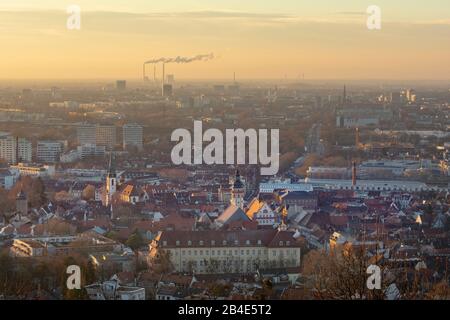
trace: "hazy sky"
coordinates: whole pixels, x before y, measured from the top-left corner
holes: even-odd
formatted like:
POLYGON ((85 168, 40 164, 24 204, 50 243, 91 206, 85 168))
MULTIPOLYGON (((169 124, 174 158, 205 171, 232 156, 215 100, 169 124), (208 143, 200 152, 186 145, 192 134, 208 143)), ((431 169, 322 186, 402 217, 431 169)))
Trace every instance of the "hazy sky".
POLYGON ((131 79, 141 77, 143 61, 163 56, 187 56, 213 52, 218 58, 208 62, 198 62, 187 65, 169 65, 166 70, 180 78, 231 78, 234 70, 240 78, 297 78, 303 73, 307 79, 329 78, 400 79, 450 79, 450 0, 409 1, 403 0, 376 0, 372 1, 354 0, 258 0, 167 0, 163 1, 137 0, 1 0, 0 5, 0 79, 53 78, 75 79, 88 78, 118 78, 131 79), (373 4, 380 6, 382 13, 382 30, 372 32, 366 28, 367 7, 373 4), (66 30, 67 6, 75 3, 81 7, 81 31, 66 30))

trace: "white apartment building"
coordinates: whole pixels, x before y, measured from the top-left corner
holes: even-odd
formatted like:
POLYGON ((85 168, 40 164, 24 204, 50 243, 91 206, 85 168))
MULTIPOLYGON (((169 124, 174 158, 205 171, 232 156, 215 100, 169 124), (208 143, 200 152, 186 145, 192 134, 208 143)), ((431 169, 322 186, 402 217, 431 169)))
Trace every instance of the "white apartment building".
POLYGON ((47 163, 54 163, 59 162, 61 153, 62 153, 63 149, 63 143, 60 141, 38 141, 37 144, 37 149, 36 153, 37 159, 38 162, 47 163))
POLYGON ((139 125, 135 124, 127 124, 123 126, 123 148, 126 149, 131 146, 137 147, 140 151, 143 147, 143 127, 139 125))
POLYGON ((217 273, 251 273, 261 268, 294 267, 300 267, 300 246, 293 237, 293 232, 268 229, 270 230, 222 231, 165 231, 158 235, 150 245, 149 263, 155 263, 161 254, 168 254, 172 265, 176 272, 194 272, 198 274, 217 273))
POLYGON ((32 146, 31 142, 24 138, 20 138, 9 135, 7 136, 3 136, 0 140, 0 158, 10 163, 25 162, 32 162, 32 146))

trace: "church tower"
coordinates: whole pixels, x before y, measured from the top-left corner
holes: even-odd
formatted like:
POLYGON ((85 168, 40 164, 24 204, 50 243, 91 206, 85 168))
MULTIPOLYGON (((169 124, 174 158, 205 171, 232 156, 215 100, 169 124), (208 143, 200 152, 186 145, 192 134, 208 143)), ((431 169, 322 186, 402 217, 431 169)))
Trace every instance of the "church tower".
POLYGON ((112 205, 111 204, 113 195, 116 193, 117 189, 117 176, 113 163, 112 154, 111 152, 109 163, 109 168, 108 173, 106 179, 106 206, 112 205))
POLYGON ((231 204, 232 204, 242 209, 244 208, 244 195, 245 191, 244 184, 242 183, 239 171, 237 169, 235 179, 231 189, 231 204))
POLYGON ((23 190, 22 190, 17 194, 16 199, 16 211, 22 215, 24 215, 24 216, 28 214, 28 201, 27 196, 23 190))

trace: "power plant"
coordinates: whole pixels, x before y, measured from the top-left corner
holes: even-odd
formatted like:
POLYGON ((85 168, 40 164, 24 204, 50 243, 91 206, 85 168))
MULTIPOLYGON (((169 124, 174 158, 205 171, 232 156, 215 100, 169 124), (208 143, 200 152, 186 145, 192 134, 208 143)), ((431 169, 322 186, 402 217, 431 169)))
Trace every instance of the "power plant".
POLYGON ((156 66, 160 63, 162 63, 162 71, 161 90, 162 96, 166 96, 170 92, 171 94, 171 87, 169 91, 167 86, 165 91, 164 87, 166 83, 165 76, 165 65, 169 63, 185 64, 197 61, 208 61, 214 58, 214 54, 207 54, 197 55, 193 57, 186 57, 178 56, 174 58, 169 58, 163 57, 155 59, 149 60, 143 63, 143 81, 148 83, 149 79, 146 73, 146 65, 152 64, 154 68, 153 80, 155 84, 158 82, 156 76, 156 66))

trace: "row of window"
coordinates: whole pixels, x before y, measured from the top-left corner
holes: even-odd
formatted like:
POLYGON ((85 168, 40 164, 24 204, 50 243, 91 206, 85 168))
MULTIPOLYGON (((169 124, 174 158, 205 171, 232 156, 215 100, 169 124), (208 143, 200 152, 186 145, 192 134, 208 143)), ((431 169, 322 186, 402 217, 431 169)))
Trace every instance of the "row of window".
MULTIPOLYGON (((201 239, 198 243, 199 246, 201 246, 205 245, 205 242, 202 240, 201 239)), ((210 243, 211 246, 215 246, 216 245, 216 241, 215 240, 211 240, 210 243)), ((194 243, 190 240, 188 240, 187 243, 188 246, 192 246, 193 244, 194 243)), ((228 241, 227 240, 223 240, 222 243, 222 245, 228 245, 228 241)), ((176 246, 180 246, 181 244, 182 243, 178 240, 175 242, 176 246)), ((250 245, 251 243, 251 241, 250 240, 246 240, 245 243, 246 245, 250 245)), ((261 240, 257 240, 257 245, 262 245, 262 241, 261 240)), ((235 245, 239 245, 239 241, 235 239, 234 243, 235 245)), ((167 241, 163 241, 163 246, 167 246, 167 241)))
MULTIPOLYGON (((208 267, 212 268, 215 272, 229 270, 226 272, 250 272, 256 270, 257 266, 256 262, 251 260, 245 261, 239 261, 219 260, 212 262, 201 260, 199 261, 183 261, 182 263, 181 270, 187 272, 191 269, 198 270, 196 271, 208 270, 208 267)), ((282 262, 273 260, 274 261, 264 261, 258 262, 258 265, 265 267, 290 266, 296 266, 295 261, 286 261, 282 262)))
MULTIPOLYGON (((263 250, 259 249, 251 249, 253 250, 247 249, 245 250, 241 249, 240 251, 236 249, 231 249, 225 250, 211 250, 210 255, 213 256, 221 256, 232 255, 236 256, 241 255, 257 255, 261 256, 263 254, 263 250)), ((208 250, 202 251, 204 250, 182 250, 181 253, 182 256, 196 256, 198 255, 203 256, 204 253, 207 254, 209 253, 208 250)), ((272 250, 272 256, 277 256, 277 254, 282 255, 292 255, 297 256, 297 250, 285 249, 287 250, 272 250)), ((173 249, 173 254, 178 257, 178 251, 173 249)))
MULTIPOLYGON (((287 242, 281 241, 279 241, 279 246, 283 246, 284 244, 287 246, 288 246, 292 243, 289 241, 285 241, 287 242)), ((201 240, 198 243, 199 246, 204 246, 205 244, 205 242, 201 240)), ((229 244, 228 243, 227 240, 223 240, 221 244, 225 246, 229 244)), ((192 246, 193 244, 194 243, 190 240, 186 242, 188 246, 192 246)), ((216 241, 215 240, 211 240, 210 244, 212 245, 210 246, 214 246, 216 245, 216 241)), ((245 243, 245 245, 251 245, 251 241, 250 240, 246 240, 245 243)), ((168 245, 167 241, 164 240, 162 243, 162 246, 166 246, 168 245)), ((182 243, 178 240, 175 242, 176 246, 180 246, 181 244, 182 243)), ((238 246, 240 244, 238 240, 235 240, 233 244, 238 246)), ((261 240, 257 240, 257 245, 262 245, 262 244, 261 240)))

